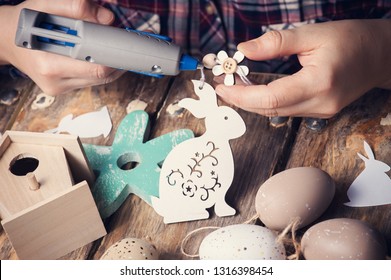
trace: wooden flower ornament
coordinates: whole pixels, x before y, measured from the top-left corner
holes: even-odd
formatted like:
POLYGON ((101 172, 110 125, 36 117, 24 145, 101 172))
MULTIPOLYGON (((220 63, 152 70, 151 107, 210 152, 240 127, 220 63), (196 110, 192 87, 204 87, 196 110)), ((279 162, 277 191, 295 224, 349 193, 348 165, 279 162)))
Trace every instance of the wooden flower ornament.
POLYGON ((237 51, 231 59, 225 51, 220 51, 217 55, 211 54, 206 55, 203 59, 203 63, 206 68, 212 69, 212 73, 216 76, 221 76, 219 75, 225 74, 224 83, 226 85, 234 85, 235 81, 234 74, 238 74, 243 80, 247 76, 249 72, 249 67, 242 65, 238 64, 244 60, 244 56, 241 52, 237 51))

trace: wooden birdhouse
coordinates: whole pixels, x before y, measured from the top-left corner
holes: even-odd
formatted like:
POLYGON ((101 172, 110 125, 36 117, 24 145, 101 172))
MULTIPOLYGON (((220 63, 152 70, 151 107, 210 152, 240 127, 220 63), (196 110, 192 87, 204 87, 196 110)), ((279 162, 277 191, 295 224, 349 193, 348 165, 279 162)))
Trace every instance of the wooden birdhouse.
POLYGON ((29 132, 6 131, 0 142, 0 216, 3 227, 17 254, 19 259, 56 259, 105 235, 106 232, 89 187, 94 182, 94 174, 90 168, 78 137, 70 135, 58 135, 29 132))

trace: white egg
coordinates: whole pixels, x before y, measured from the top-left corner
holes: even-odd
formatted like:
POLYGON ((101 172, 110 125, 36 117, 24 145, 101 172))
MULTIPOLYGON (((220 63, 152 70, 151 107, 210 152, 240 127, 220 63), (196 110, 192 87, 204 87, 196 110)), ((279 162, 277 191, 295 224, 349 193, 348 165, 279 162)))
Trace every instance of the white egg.
POLYGON ((143 240, 135 238, 125 238, 112 245, 103 255, 100 260, 158 260, 159 256, 157 251, 155 247, 147 242, 143 240))
POLYGON ((208 260, 215 259, 243 259, 253 260, 258 259, 276 260, 286 259, 286 253, 283 244, 276 242, 277 234, 273 231, 261 226, 245 224, 239 224, 235 225, 232 225, 221 228, 211 233, 204 238, 200 246, 199 251, 200 259, 208 260))

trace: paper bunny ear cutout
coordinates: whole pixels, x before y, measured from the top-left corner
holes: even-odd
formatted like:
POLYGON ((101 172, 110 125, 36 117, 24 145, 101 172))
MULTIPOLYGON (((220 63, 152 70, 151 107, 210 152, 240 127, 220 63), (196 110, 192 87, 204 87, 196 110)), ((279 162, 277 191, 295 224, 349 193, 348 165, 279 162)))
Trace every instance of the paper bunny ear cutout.
POLYGON ((361 154, 359 153, 357 153, 360 158, 365 162, 367 162, 372 159, 373 161, 375 158, 374 154, 371 148, 367 142, 365 140, 364 142, 364 149, 366 154, 368 158, 367 158, 361 154))
POLYGON ((350 202, 344 204, 352 207, 361 207, 391 204, 391 179, 385 172, 390 171, 390 166, 383 162, 375 159, 374 153, 368 143, 364 141, 364 148, 367 158, 358 152, 358 156, 365 162, 365 168, 353 182, 347 191, 347 195, 350 201, 350 202))

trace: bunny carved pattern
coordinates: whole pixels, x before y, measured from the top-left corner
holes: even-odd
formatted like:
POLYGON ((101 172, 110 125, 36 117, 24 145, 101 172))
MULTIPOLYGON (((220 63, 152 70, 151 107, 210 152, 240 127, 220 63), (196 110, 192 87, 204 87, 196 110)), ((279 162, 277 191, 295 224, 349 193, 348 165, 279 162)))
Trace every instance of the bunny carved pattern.
POLYGON ((350 202, 344 204, 353 207, 361 207, 391 204, 391 179, 385 172, 390 171, 390 166, 383 162, 375 159, 375 157, 368 143, 364 141, 364 149, 368 158, 359 153, 357 154, 365 163, 365 168, 353 182, 347 192, 350 202))
POLYGON ((205 118, 206 132, 201 136, 182 142, 172 150, 164 161, 160 175, 159 186, 159 198, 151 197, 152 205, 157 213, 164 217, 164 222, 169 223, 205 219, 209 218, 209 212, 205 210, 213 206, 217 216, 230 216, 236 213, 235 209, 228 205, 225 200, 225 196, 232 182, 234 174, 234 162, 229 140, 237 138, 243 135, 246 129, 245 123, 238 113, 230 107, 217 105, 216 93, 211 85, 193 80, 194 90, 200 100, 186 98, 180 101, 178 105, 188 110, 197 118, 205 118))

